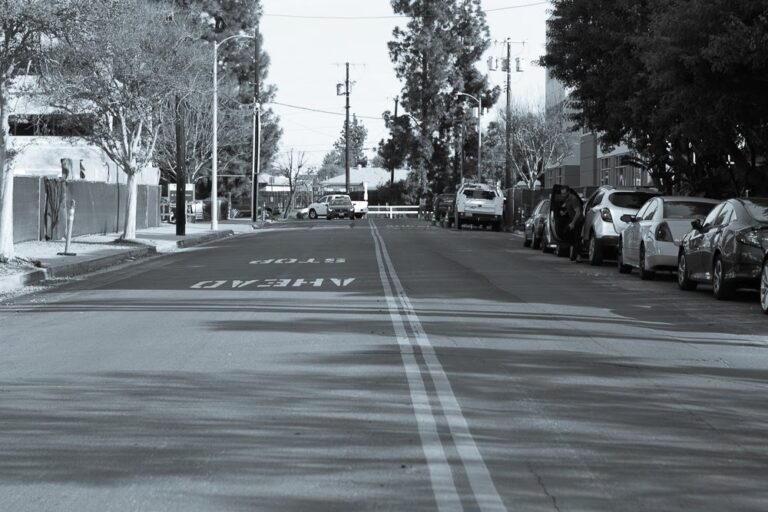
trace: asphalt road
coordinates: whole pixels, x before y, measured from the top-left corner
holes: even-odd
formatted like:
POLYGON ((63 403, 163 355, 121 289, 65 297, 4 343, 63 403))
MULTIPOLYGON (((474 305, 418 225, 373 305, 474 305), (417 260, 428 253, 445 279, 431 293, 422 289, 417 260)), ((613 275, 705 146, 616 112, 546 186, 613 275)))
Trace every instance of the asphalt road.
POLYGON ((0 511, 484 511, 759 511, 768 509, 768 329, 754 293, 744 293, 731 303, 716 302, 705 288, 693 293, 679 292, 671 276, 648 282, 619 274, 613 266, 595 268, 522 247, 522 239, 501 232, 445 230, 414 220, 336 221, 298 222, 105 272, 0 306, 0 511))

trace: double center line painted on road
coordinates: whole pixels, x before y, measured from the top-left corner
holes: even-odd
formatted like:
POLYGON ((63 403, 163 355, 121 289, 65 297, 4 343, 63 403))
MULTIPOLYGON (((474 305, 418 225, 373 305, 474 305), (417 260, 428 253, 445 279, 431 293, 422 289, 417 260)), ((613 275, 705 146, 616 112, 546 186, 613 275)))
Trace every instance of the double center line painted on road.
POLYGON ((390 316, 400 349, 420 437, 430 476, 433 492, 440 512, 464 510, 454 479, 444 446, 437 429, 437 419, 441 414, 445 417, 453 443, 462 463, 473 494, 481 511, 486 512, 506 511, 485 463, 470 432, 452 388, 417 315, 396 273, 383 239, 373 221, 369 220, 376 251, 377 262, 390 316), (440 407, 433 407, 426 389, 425 381, 431 378, 440 407), (420 350, 426 370, 422 371, 414 351, 416 345, 420 350), (407 333, 406 321, 413 334, 411 338, 407 333))

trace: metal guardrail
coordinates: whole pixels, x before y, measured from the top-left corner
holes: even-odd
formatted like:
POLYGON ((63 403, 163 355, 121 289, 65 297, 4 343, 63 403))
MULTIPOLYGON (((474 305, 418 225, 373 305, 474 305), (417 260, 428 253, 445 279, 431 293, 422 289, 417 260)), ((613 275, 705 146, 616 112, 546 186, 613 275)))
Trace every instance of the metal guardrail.
POLYGON ((368 216, 383 216, 391 219, 393 218, 411 216, 418 217, 419 213, 419 206, 408 206, 396 205, 374 206, 368 205, 368 216))

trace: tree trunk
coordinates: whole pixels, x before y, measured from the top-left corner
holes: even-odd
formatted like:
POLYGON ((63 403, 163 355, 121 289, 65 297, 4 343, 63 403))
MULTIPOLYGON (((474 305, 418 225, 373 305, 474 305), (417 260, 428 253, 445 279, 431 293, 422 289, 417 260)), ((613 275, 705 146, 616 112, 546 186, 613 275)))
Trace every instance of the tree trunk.
POLYGON ((136 238, 136 222, 137 204, 138 186, 137 173, 133 169, 128 173, 127 182, 127 194, 126 214, 123 234, 121 239, 128 240, 132 240, 136 238))
POLYGON ((5 111, 5 97, 1 82, 0 85, 0 262, 6 262, 11 261, 14 257, 13 232, 13 171, 7 159, 7 136, 8 132, 5 111))

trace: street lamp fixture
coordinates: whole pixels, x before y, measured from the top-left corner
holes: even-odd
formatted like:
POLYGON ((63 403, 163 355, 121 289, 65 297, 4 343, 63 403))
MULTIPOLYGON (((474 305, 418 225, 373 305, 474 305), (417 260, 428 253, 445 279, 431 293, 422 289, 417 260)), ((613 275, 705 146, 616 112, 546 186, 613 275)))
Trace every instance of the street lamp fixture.
POLYGON ((475 101, 478 105, 478 122, 477 127, 478 137, 477 160, 477 176, 478 180, 482 180, 481 167, 481 157, 482 135, 481 127, 482 107, 482 100, 479 98, 467 93, 459 92, 454 95, 457 100, 461 96, 465 96, 475 101))
POLYGON ((218 48, 227 41, 235 39, 255 39, 255 36, 240 34, 227 37, 219 42, 214 43, 213 82, 213 105, 212 109, 213 139, 211 206, 211 230, 215 231, 218 230, 218 214, 219 214, 217 181, 218 177, 218 143, 217 139, 218 131, 218 48))

